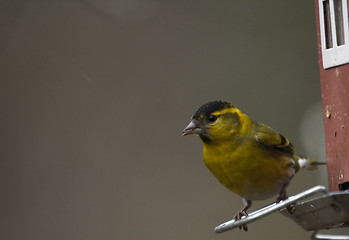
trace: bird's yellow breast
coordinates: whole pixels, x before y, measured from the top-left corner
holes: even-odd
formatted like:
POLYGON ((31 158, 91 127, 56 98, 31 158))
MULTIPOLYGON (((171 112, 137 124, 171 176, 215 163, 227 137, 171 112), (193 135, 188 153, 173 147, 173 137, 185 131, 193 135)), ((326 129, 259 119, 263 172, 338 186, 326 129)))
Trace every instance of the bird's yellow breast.
POLYGON ((203 154, 204 162, 209 169, 223 185, 233 192, 246 199, 253 200, 263 200, 271 197, 279 193, 282 188, 292 177, 295 172, 290 163, 294 161, 290 157, 282 154, 271 152, 259 146, 257 142, 252 139, 243 143, 231 142, 224 144, 216 145, 204 144, 203 154))

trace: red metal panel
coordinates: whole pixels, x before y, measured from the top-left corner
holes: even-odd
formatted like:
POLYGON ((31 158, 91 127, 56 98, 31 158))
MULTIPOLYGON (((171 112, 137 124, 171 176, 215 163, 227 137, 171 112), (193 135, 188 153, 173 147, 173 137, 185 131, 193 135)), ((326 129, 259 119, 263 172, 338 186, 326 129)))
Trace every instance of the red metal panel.
POLYGON ((317 31, 320 72, 320 76, 322 93, 322 97, 324 120, 326 143, 326 147, 329 187, 330 191, 339 191, 339 184, 349 182, 349 64, 343 65, 325 70, 322 64, 321 44, 319 22, 319 12, 318 0, 315 0, 316 13, 317 31))

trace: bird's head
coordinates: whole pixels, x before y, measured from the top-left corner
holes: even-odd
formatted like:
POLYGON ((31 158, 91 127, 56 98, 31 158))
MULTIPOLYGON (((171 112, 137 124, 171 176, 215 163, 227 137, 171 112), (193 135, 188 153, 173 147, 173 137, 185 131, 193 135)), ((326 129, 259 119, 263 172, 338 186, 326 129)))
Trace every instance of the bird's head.
POLYGON ((237 133, 240 127, 240 111, 229 103, 222 101, 213 101, 207 103, 203 105, 196 111, 192 117, 192 120, 186 128, 182 131, 182 136, 194 134, 199 136, 204 143, 211 144, 216 144, 222 141, 225 141, 237 133))

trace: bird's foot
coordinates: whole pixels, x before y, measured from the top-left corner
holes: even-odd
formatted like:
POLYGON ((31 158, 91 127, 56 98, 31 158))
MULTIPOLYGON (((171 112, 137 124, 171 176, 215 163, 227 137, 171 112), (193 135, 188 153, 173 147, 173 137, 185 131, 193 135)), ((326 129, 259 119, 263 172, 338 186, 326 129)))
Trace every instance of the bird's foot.
MULTIPOLYGON (((240 220, 243 216, 247 217, 248 215, 248 213, 244 210, 240 211, 234 216, 235 221, 236 221, 240 220)), ((239 229, 243 229, 244 231, 248 231, 248 228, 246 224, 241 226, 240 225, 239 229)))
POLYGON ((279 195, 276 201, 276 203, 278 203, 287 199, 288 199, 288 198, 287 194, 286 196, 281 196, 279 195))
POLYGON ((286 191, 284 187, 280 192, 278 197, 277 198, 276 203, 280 203, 278 202, 288 199, 288 196, 286 191))

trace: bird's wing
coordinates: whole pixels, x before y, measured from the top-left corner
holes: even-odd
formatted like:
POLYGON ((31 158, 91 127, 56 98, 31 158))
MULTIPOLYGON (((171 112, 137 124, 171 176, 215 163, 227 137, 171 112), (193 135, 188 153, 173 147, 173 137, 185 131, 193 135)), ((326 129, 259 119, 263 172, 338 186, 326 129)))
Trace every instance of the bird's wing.
POLYGON ((257 133, 255 137, 257 141, 262 147, 285 154, 286 154, 292 157, 294 154, 294 149, 293 145, 289 142, 289 140, 269 127, 263 124, 258 123, 256 131, 257 133))

